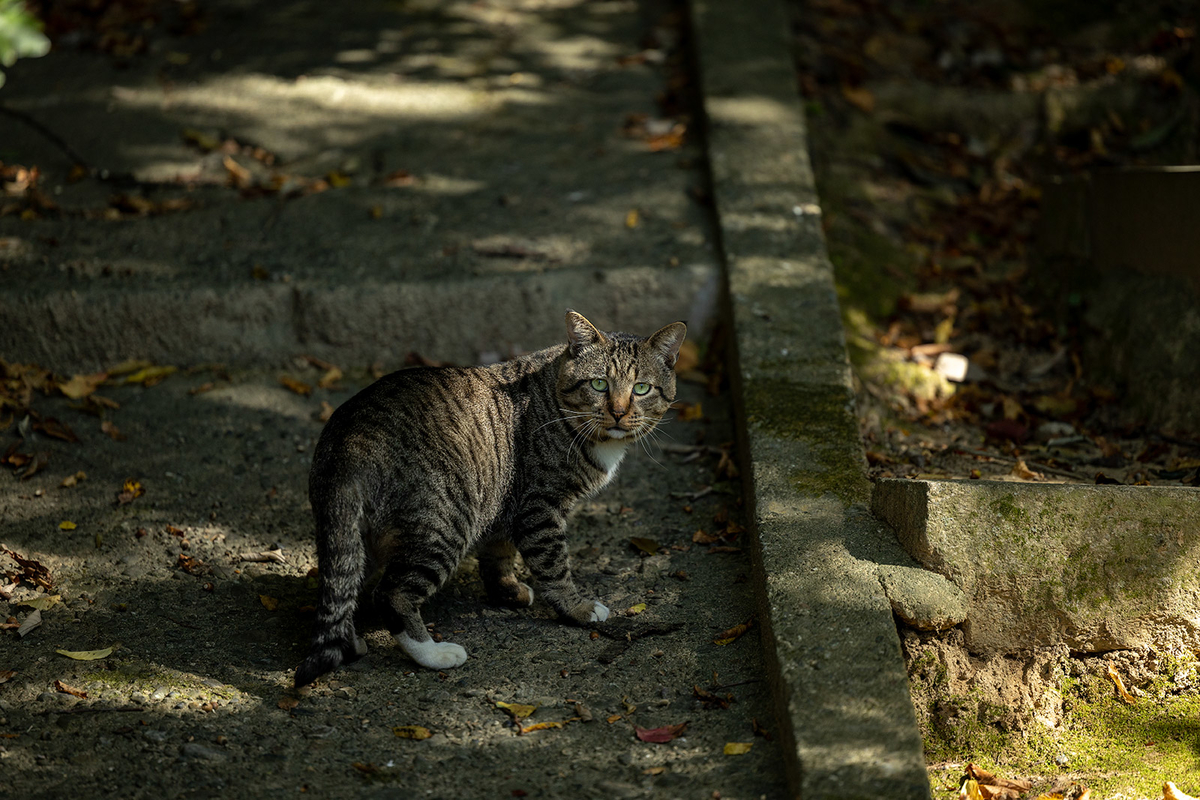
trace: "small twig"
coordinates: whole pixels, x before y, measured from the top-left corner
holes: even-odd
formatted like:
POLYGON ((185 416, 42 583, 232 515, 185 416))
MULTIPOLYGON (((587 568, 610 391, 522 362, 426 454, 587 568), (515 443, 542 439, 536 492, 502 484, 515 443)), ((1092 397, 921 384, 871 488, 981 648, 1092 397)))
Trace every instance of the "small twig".
POLYGON ((714 491, 713 487, 709 485, 695 492, 671 492, 670 497, 677 499, 688 499, 694 501, 711 493, 714 491))
MULTIPOLYGON (((955 445, 952 449, 960 453, 973 456, 993 459, 1015 465, 1020 459, 1009 456, 981 451, 955 445)), ((1071 471, 1050 466, 1039 462, 1025 461, 1027 466, 1046 472, 1068 478, 1079 479, 1079 475, 1071 471)))
POLYGON ((4 105, 0 105, 0 113, 9 116, 22 122, 36 131, 57 147, 74 163, 88 169, 89 173, 93 172, 87 161, 58 135, 43 124, 26 113, 4 105))
POLYGON ((753 678, 742 681, 728 684, 713 684, 709 686, 710 691, 717 691, 726 689, 757 682, 761 680, 760 678, 753 678))
POLYGON ((160 612, 159 616, 178 625, 194 630, 198 630, 198 627, 175 619, 174 618, 160 612))
POLYGON ((680 454, 703 453, 707 451, 714 452, 719 452, 719 448, 715 448, 707 445, 690 445, 671 443, 659 443, 658 448, 665 452, 680 454))

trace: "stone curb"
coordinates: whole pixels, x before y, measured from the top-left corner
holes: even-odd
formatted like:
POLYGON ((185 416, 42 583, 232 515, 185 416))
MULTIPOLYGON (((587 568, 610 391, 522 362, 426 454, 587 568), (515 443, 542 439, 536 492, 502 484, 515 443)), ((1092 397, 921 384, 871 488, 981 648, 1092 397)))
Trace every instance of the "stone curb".
MULTIPOLYGON (((733 381, 745 464, 750 466, 745 486, 756 536, 754 554, 764 646, 771 669, 791 793, 803 798, 928 798, 931 792, 886 581, 901 601, 920 587, 900 580, 914 564, 866 510, 869 494, 842 329, 807 150, 805 124, 785 35, 790 27, 778 2, 742 4, 731 0, 691 0, 702 82, 713 188, 729 283, 729 307, 736 347, 733 381)), ((945 582, 931 575, 922 585, 943 586, 945 582)))

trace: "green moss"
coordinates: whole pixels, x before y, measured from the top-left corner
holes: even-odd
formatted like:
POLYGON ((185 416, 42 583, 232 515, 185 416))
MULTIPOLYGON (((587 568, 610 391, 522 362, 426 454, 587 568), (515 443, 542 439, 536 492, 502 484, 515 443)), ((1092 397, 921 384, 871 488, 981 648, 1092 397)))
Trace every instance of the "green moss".
POLYGON ((1028 515, 1024 508, 1016 503, 1014 495, 1010 494, 1005 494, 988 503, 991 512, 1005 521, 1013 525, 1022 525, 1026 522, 1028 515))
POLYGON ((805 384, 779 379, 758 379, 747 383, 745 391, 747 420, 749 424, 777 437, 801 443, 806 446, 811 457, 789 472, 789 478, 800 493, 820 496, 831 493, 847 504, 864 501, 869 495, 870 487, 862 460, 857 419, 853 411, 853 397, 849 391, 840 387, 805 384))
MULTIPOLYGON (((1013 710, 983 702, 971 695, 954 695, 927 700, 923 722, 927 763, 973 761, 985 769, 1010 778, 1035 776, 1039 788, 1059 780, 1075 780, 1091 788, 1093 797, 1158 797, 1163 782, 1170 779, 1189 792, 1200 786, 1200 698, 1195 694, 1172 694, 1174 682, 1156 679, 1149 692, 1158 698, 1144 697, 1131 706, 1116 698, 1112 683, 1095 674, 1077 678, 1060 671, 1056 676, 1066 712, 1063 722, 1054 730, 1034 722, 1022 730, 1004 730, 1004 721, 1013 710), (1065 757, 1065 765, 1055 760, 1065 757)), ((1195 670, 1196 660, 1188 655, 1168 658, 1163 677, 1175 670, 1195 670)), ((931 769, 931 782, 946 781, 946 773, 931 769)))

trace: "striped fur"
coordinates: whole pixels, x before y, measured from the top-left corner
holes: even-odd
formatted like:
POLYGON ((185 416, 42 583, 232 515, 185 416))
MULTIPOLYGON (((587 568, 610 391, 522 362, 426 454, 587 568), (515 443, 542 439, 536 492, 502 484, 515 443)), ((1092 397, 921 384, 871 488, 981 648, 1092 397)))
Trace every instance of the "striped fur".
POLYGON ((609 612, 601 603, 585 598, 572 580, 565 534, 567 516, 577 501, 601 488, 614 476, 626 448, 651 432, 675 397, 674 363, 687 330, 682 322, 670 324, 649 338, 597 331, 581 314, 567 312, 568 343, 489 367, 409 369, 387 375, 346 402, 332 415, 317 444, 308 487, 316 521, 320 587, 316 629, 311 650, 294 677, 298 687, 366 652, 352 619, 366 578, 382 573, 376 588, 391 632, 407 655, 424 666, 437 669, 459 666, 467 657, 461 646, 431 641, 419 608, 451 576, 466 553, 479 552, 481 578, 494 603, 525 607, 533 601, 533 590, 516 578, 518 552, 535 579, 541 596, 565 619, 581 624, 603 620, 609 612))

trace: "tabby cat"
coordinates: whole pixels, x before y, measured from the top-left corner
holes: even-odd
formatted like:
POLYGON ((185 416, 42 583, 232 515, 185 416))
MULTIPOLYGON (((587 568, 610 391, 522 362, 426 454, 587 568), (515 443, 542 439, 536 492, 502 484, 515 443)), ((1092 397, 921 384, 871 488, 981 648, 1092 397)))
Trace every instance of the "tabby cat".
POLYGON ((384 377, 336 409, 318 441, 310 473, 309 491, 316 524, 320 585, 316 630, 311 650, 294 675, 297 688, 366 652, 366 644, 356 635, 353 617, 364 582, 381 571, 375 590, 391 633, 407 656, 426 668, 445 669, 463 665, 468 653, 459 644, 432 641, 420 614, 421 605, 443 585, 469 551, 478 551, 480 574, 492 602, 518 607, 531 605, 534 591, 518 579, 516 557, 519 552, 548 604, 561 616, 579 625, 606 620, 610 611, 599 602, 585 598, 572 580, 565 529, 571 507, 612 480, 629 445, 652 431, 676 396, 674 366, 687 329, 681 321, 666 326, 648 338, 599 331, 581 314, 566 312, 568 342, 488 367, 406 369, 384 377))

